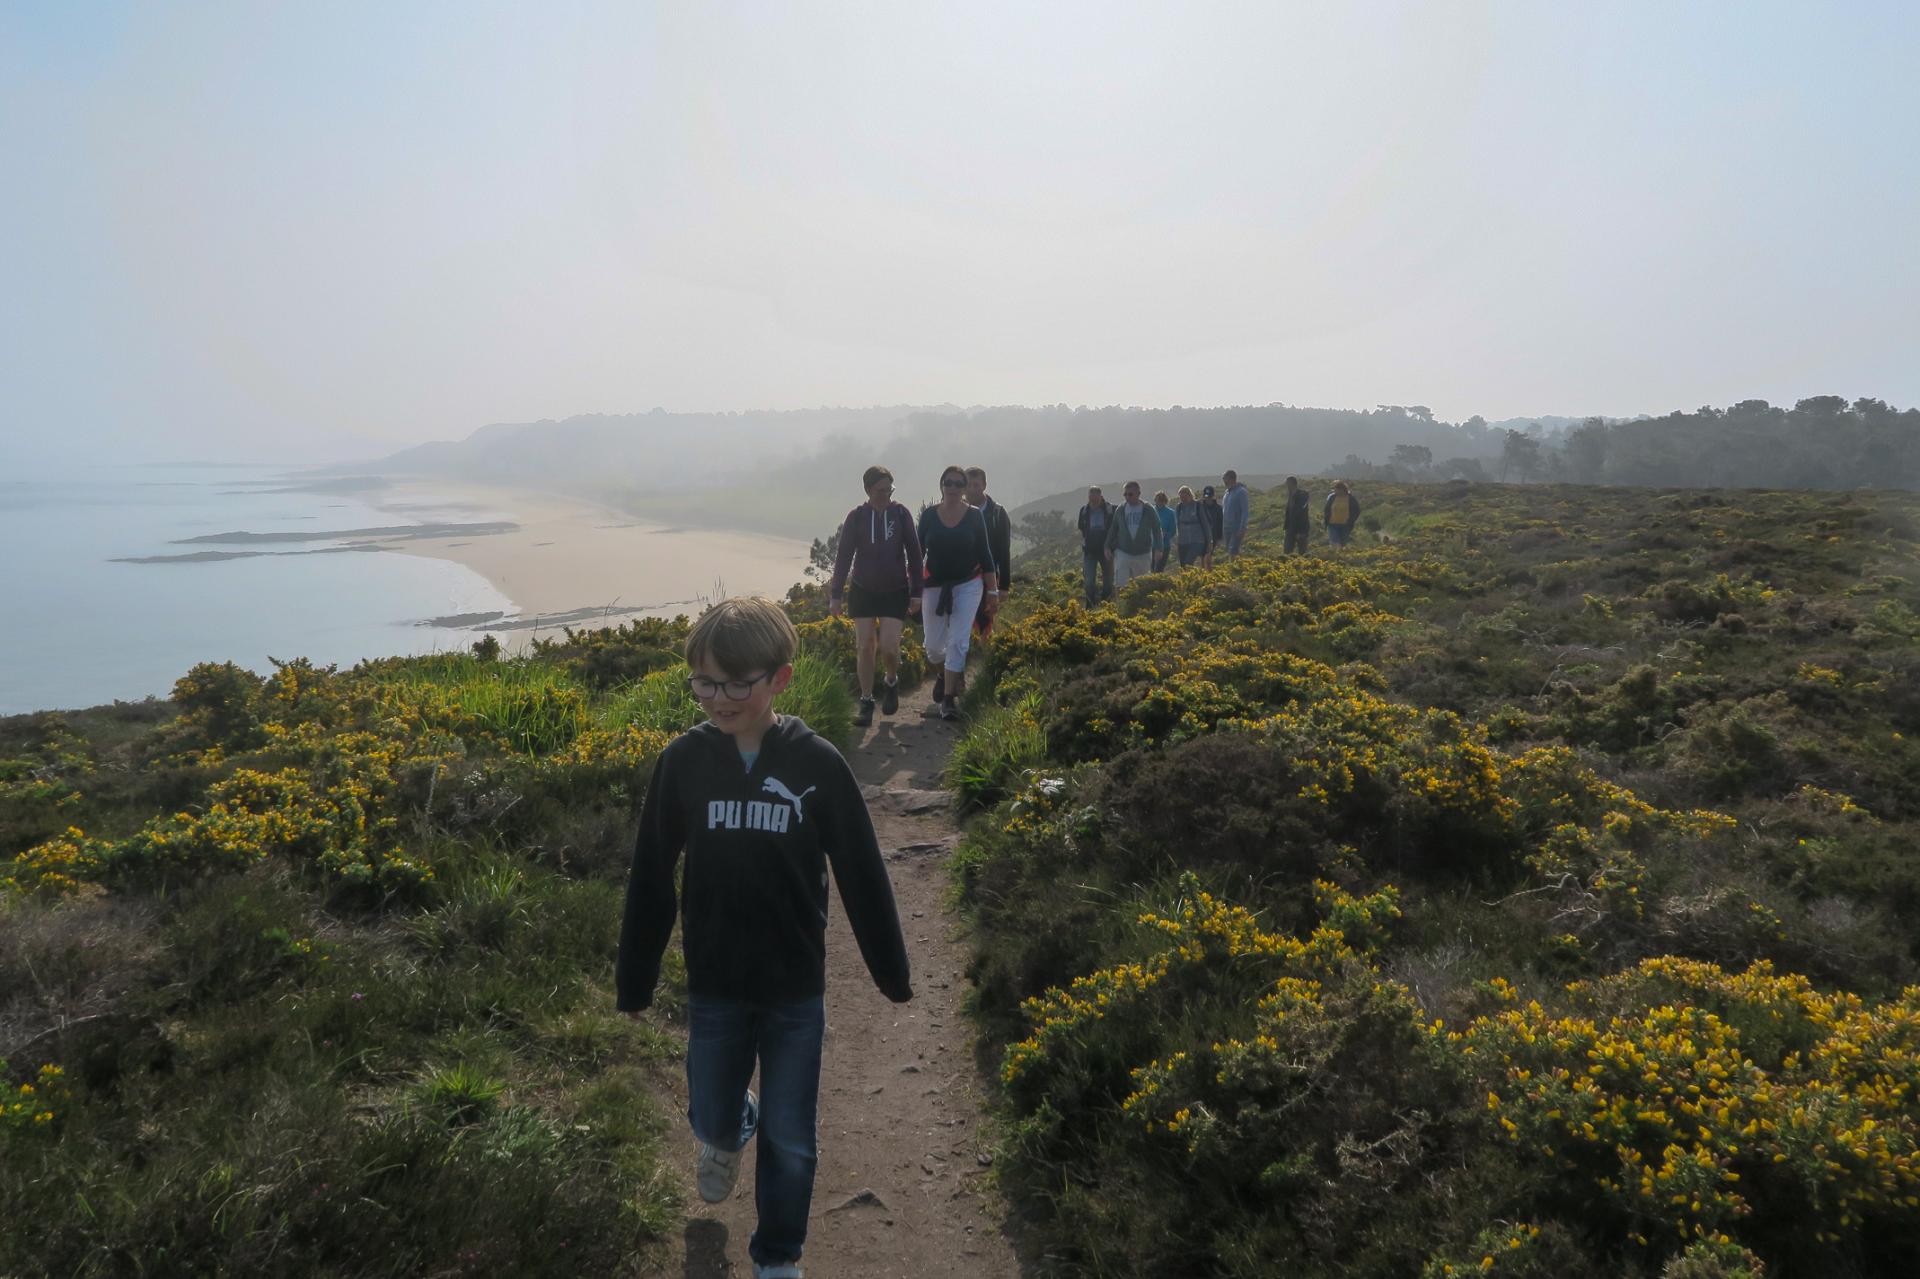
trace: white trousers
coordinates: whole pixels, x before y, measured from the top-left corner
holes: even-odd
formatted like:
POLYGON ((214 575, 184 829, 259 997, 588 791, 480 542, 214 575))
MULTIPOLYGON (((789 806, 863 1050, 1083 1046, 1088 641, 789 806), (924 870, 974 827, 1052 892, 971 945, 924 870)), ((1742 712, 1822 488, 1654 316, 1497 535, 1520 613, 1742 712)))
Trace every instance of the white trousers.
POLYGON ((1114 589, 1117 593, 1133 580, 1146 575, 1152 570, 1152 553, 1130 554, 1116 551, 1114 558, 1114 589))
POLYGON ((971 638, 973 621, 982 599, 983 581, 975 578, 952 587, 952 612, 945 616, 935 615, 941 588, 928 586, 924 589, 922 599, 922 618, 929 664, 957 674, 964 671, 971 638))

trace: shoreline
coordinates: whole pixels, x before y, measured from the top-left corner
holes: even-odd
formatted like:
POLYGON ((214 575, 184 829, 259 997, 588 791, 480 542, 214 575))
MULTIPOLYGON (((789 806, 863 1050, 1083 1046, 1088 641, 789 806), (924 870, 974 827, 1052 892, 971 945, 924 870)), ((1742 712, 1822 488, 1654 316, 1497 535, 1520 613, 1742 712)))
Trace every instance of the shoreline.
POLYGON ((614 625, 638 617, 693 613, 710 600, 726 595, 761 594, 780 599, 802 577, 808 562, 809 543, 767 534, 667 526, 636 520, 631 514, 576 496, 458 481, 404 479, 363 501, 383 512, 431 526, 456 519, 471 526, 459 532, 375 543, 379 549, 455 562, 479 574, 512 603, 516 613, 484 619, 469 615, 422 619, 419 623, 477 637, 490 632, 517 650, 545 631, 614 625), (470 522, 478 517, 509 526, 476 536, 470 522))

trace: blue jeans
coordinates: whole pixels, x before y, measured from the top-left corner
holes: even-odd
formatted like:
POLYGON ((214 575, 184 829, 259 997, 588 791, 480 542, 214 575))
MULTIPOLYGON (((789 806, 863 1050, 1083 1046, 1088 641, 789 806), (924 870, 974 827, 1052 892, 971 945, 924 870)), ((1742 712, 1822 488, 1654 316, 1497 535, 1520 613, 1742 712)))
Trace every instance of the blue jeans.
POLYGON ((1330 524, 1327 526, 1329 537, 1330 545, 1336 547, 1343 547, 1349 545, 1352 529, 1352 525, 1338 525, 1330 524))
POLYGON ((740 1150, 756 1138, 756 1203, 759 1224, 749 1242, 749 1255, 760 1266, 799 1261, 804 1247, 817 1160, 816 1113, 824 1023, 823 998, 767 1005, 690 994, 687 1067, 690 1123, 698 1140, 723 1150, 740 1150), (761 1088, 757 1106, 747 1105, 746 1092, 758 1061, 761 1088))

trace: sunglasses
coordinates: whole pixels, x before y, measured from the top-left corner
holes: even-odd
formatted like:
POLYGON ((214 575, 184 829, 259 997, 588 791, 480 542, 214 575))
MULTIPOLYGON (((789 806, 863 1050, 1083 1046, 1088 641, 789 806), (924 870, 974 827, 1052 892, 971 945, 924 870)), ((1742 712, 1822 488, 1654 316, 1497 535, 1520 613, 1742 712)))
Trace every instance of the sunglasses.
POLYGON ((721 695, 732 701, 744 701, 750 696, 756 684, 771 677, 774 672, 770 670, 759 675, 743 680, 717 681, 705 676, 690 676, 684 681, 691 695, 698 700, 710 700, 721 695))
POLYGON ((967 482, 963 479, 943 479, 941 482, 941 487, 946 488, 959 488, 964 489, 967 482))

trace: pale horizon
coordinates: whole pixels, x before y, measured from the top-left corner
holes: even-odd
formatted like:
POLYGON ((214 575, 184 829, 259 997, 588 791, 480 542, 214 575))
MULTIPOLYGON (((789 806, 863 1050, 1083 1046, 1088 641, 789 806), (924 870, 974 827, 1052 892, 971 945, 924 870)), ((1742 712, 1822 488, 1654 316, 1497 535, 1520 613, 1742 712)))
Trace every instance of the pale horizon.
POLYGON ((32 4, 0 14, 0 127, 11 196, 0 210, 0 376, 5 461, 227 458, 291 463, 365 458, 497 423, 611 414, 901 405, 1427 405, 1443 420, 1637 414, 1830 394, 1920 402, 1920 255, 1916 255, 1920 12, 1907 5, 1614 6, 1601 13, 1470 4, 1343 7, 574 5, 523 12, 440 5, 279 10, 215 3, 180 10, 32 4))

